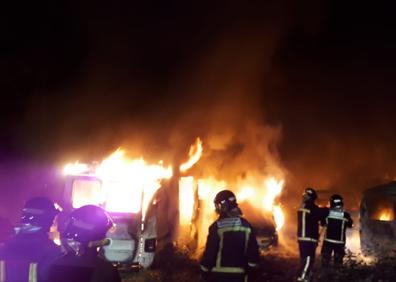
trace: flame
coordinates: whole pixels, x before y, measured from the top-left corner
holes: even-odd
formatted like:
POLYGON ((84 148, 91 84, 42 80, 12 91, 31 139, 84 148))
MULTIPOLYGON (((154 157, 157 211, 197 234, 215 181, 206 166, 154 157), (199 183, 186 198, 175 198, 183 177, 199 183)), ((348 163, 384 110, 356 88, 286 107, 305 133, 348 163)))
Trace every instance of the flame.
MULTIPOLYGON (((170 166, 164 166, 162 160, 156 164, 147 164, 143 158, 133 159, 126 158, 124 150, 118 149, 98 165, 93 167, 77 162, 66 165, 64 171, 65 175, 85 175, 92 176, 94 180, 78 179, 74 181, 75 188, 72 197, 74 207, 89 203, 96 204, 103 207, 110 212, 136 213, 141 212, 143 221, 155 193, 160 187, 160 180, 171 178, 173 173, 170 166), (88 185, 87 181, 91 181, 88 185)), ((229 183, 221 179, 217 179, 212 176, 197 179, 192 176, 183 177, 179 178, 179 221, 181 233, 188 233, 197 207, 199 212, 199 218, 195 218, 196 227, 199 231, 198 242, 199 249, 205 244, 209 225, 216 219, 216 215, 213 200, 216 194, 227 187, 233 187, 239 203, 247 202, 254 208, 257 215, 263 216, 272 215, 276 226, 276 230, 280 230, 284 224, 285 218, 281 205, 277 202, 283 188, 284 180, 273 176, 264 176, 260 174, 253 174, 229 183)), ((197 138, 194 144, 190 147, 188 160, 179 166, 180 172, 186 172, 200 160, 203 152, 203 147, 201 139, 197 138)))
MULTIPOLYGON (((279 204, 275 204, 282 190, 284 184, 284 180, 278 180, 274 177, 269 177, 262 181, 257 181, 257 179, 249 179, 250 183, 240 184, 242 188, 238 189, 238 187, 234 190, 239 203, 247 202, 254 207, 257 213, 262 213, 265 215, 272 215, 274 219, 277 231, 279 231, 283 226, 285 222, 285 216, 281 206, 279 204)), ((198 194, 200 218, 198 230, 200 230, 198 241, 198 246, 202 248, 206 240, 208 226, 216 219, 215 209, 213 203, 213 199, 218 192, 228 187, 227 182, 223 180, 218 180, 212 177, 204 179, 198 179, 198 194)))
POLYGON ((77 175, 82 174, 88 171, 88 166, 87 164, 79 163, 79 161, 74 162, 76 163, 70 163, 65 166, 63 171, 65 175, 77 175))
POLYGON ((263 202, 264 209, 268 211, 272 211, 273 210, 275 198, 277 198, 280 194, 282 190, 284 182, 284 180, 276 180, 275 177, 270 177, 265 181, 265 185, 267 189, 267 192, 263 202))
MULTIPOLYGON (((118 149, 108 157, 102 161, 100 165, 94 168, 88 175, 101 180, 101 187, 97 188, 94 192, 90 193, 88 188, 93 185, 87 181, 80 180, 82 187, 74 187, 72 189, 80 192, 73 196, 73 206, 75 207, 91 203, 104 206, 107 211, 112 212, 137 213, 141 210, 143 219, 144 219, 149 205, 155 193, 160 187, 160 180, 172 177, 172 171, 171 167, 165 167, 160 163, 156 165, 147 164, 143 158, 137 159, 128 159, 123 150, 118 149)), ((64 171, 68 175, 81 175, 82 172, 88 170, 89 165, 76 162, 73 164, 67 164, 64 171)))
POLYGON ((273 208, 273 214, 276 225, 276 230, 278 231, 284 226, 285 220, 285 216, 283 211, 280 206, 276 205, 273 208))
POLYGON ((180 165, 180 170, 181 172, 185 172, 198 162, 201 157, 203 152, 203 148, 201 139, 198 137, 195 142, 190 148, 189 153, 189 160, 184 163, 180 165))
POLYGON ((239 202, 243 202, 248 200, 254 197, 256 193, 255 192, 254 188, 247 186, 245 187, 243 187, 236 195, 237 199, 239 202))
POLYGON ((276 230, 279 231, 282 227, 283 226, 285 221, 285 217, 283 212, 280 206, 274 204, 275 200, 280 194, 283 188, 284 182, 284 180, 277 180, 273 177, 268 178, 265 183, 266 184, 267 192, 263 202, 264 209, 267 211, 271 211, 273 214, 276 226, 276 230))
POLYGON ((179 182, 179 214, 180 218, 179 219, 180 225, 184 226, 188 226, 191 222, 193 214, 194 202, 195 202, 194 195, 195 197, 194 184, 194 178, 190 176, 191 177, 182 177, 179 182))
POLYGON ((380 212, 378 220, 379 219, 381 221, 392 221, 394 218, 394 213, 392 209, 385 209, 380 212))

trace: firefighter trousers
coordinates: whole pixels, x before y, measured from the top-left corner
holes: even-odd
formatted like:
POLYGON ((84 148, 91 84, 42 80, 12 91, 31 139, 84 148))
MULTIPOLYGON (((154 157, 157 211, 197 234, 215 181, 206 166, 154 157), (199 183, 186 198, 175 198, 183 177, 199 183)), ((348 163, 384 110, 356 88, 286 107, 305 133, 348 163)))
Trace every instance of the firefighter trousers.
POLYGON ((300 260, 300 267, 298 279, 300 281, 308 281, 310 277, 311 271, 314 264, 315 258, 315 253, 317 245, 317 243, 316 242, 306 241, 299 241, 298 244, 299 244, 300 260))
POLYGON ((247 282, 248 280, 248 278, 246 274, 240 274, 220 273, 213 273, 213 272, 207 277, 206 281, 209 282, 247 282))
POLYGON ((324 241, 323 244, 321 252, 321 258, 322 266, 326 267, 329 266, 331 260, 333 255, 334 262, 334 266, 337 267, 342 266, 344 255, 345 257, 345 244, 339 244, 326 241, 324 241))

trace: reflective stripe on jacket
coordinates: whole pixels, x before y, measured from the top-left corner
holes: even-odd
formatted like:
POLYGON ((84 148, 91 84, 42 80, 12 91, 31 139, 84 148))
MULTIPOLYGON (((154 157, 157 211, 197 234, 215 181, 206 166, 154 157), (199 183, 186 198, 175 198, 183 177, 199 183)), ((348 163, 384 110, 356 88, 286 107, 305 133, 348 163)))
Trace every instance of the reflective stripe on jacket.
POLYGON ((258 264, 259 258, 259 254, 257 240, 254 231, 249 223, 246 219, 239 217, 230 217, 226 218, 222 218, 214 222, 209 228, 209 233, 201 263, 201 270, 205 272, 239 274, 244 274, 247 267, 254 267, 258 264))
POLYGON ((327 214, 327 208, 321 208, 311 201, 303 202, 297 213, 298 218, 298 222, 297 235, 299 241, 317 242, 319 237, 319 222, 323 220, 327 214))
POLYGON ((346 236, 346 229, 352 227, 353 221, 349 213, 345 211, 341 208, 333 208, 335 209, 330 209, 325 221, 326 223, 326 231, 324 240, 331 243, 340 244, 345 244, 346 236))

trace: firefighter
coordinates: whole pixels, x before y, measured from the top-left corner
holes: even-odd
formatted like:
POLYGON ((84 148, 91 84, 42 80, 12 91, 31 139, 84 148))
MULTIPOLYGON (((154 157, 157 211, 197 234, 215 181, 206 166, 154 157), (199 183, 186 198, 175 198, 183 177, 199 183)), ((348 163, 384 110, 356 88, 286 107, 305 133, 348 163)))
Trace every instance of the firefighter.
POLYGON ((0 251, 0 281, 47 281, 48 273, 50 264, 62 254, 60 246, 55 245, 53 241, 49 239, 49 232, 56 216, 60 211, 52 201, 45 197, 36 197, 27 201, 23 208, 20 223, 15 229, 16 233, 4 246, 0 251))
POLYGON ((217 194, 214 200, 215 209, 220 217, 210 226, 205 249, 203 255, 201 262, 201 273, 206 281, 215 281, 238 282, 247 281, 247 276, 249 272, 257 267, 259 259, 259 254, 257 240, 254 231, 248 221, 242 217, 242 213, 238 206, 234 193, 228 190, 223 190, 217 194))
POLYGON ((85 205, 73 211, 66 223, 65 231, 61 235, 62 244, 67 252, 64 256, 55 261, 51 268, 49 281, 66 282, 121 282, 119 274, 116 268, 109 262, 99 257, 98 249, 103 246, 109 243, 109 239, 105 239, 107 231, 113 226, 113 222, 110 216, 102 208, 92 205, 85 205))
POLYGON ((333 254, 334 254, 334 266, 337 267, 342 266, 343 258, 345 255, 346 233, 346 229, 352 227, 353 221, 349 213, 344 210, 343 205, 343 198, 337 194, 333 194, 329 200, 330 204, 330 209, 328 214, 325 220, 326 230, 323 244, 321 252, 321 257, 322 265, 325 267, 329 266, 329 264, 333 254))
POLYGON ((311 276, 311 271, 314 264, 316 248, 317 248, 319 237, 319 226, 321 221, 323 221, 328 212, 328 208, 321 208, 316 205, 315 202, 317 195, 316 191, 312 188, 307 188, 304 190, 302 202, 297 214, 298 216, 298 224, 297 233, 300 257, 300 266, 299 275, 296 281, 309 281, 311 276))

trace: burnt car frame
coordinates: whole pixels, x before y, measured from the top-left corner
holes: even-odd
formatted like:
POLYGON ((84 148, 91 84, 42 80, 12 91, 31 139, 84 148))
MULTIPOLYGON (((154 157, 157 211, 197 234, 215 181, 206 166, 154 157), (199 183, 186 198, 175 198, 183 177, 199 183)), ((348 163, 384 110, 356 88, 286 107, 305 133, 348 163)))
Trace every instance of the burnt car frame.
POLYGON ((395 218, 396 196, 396 181, 394 181, 389 183, 373 187, 366 190, 363 193, 360 205, 360 242, 362 253, 366 255, 378 256, 383 255, 393 255, 396 250, 396 223, 395 218))

